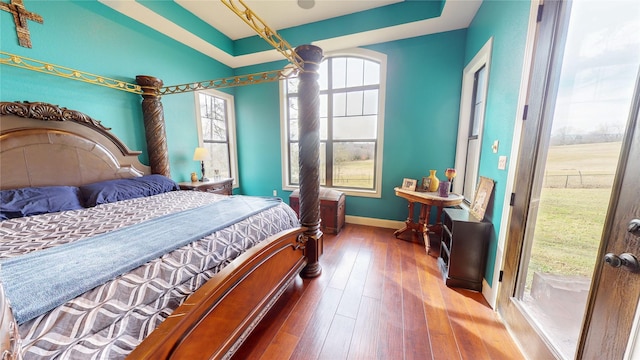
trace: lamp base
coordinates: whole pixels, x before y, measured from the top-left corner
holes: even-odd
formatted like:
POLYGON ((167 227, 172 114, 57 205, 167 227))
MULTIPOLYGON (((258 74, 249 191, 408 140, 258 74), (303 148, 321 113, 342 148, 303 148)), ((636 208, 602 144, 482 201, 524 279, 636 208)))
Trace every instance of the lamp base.
POLYGON ((205 177, 205 168, 204 161, 201 161, 201 170, 202 176, 200 180, 201 182, 205 182, 210 180, 209 179, 205 177))

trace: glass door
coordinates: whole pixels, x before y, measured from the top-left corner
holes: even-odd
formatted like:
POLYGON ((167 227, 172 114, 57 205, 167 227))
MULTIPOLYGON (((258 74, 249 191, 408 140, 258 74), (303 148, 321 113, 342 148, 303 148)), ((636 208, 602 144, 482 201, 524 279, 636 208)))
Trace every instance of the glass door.
POLYGON ((598 256, 624 133, 631 130, 628 121, 640 64, 640 36, 630 35, 640 33, 640 1, 575 1, 561 6, 552 28, 561 33, 550 50, 551 66, 560 70, 550 70, 537 126, 538 139, 531 149, 521 149, 520 161, 529 166, 528 198, 523 217, 522 241, 517 264, 510 270, 516 272, 509 300, 520 313, 518 321, 507 315, 507 322, 526 323, 554 357, 565 359, 575 359, 578 341, 581 333, 595 266, 600 260, 598 256))

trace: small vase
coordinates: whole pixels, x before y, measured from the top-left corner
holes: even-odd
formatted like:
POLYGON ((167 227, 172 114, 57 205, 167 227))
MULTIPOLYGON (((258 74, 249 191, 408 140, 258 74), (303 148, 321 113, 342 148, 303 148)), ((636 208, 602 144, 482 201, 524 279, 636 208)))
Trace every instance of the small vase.
POLYGON ((430 179, 429 192, 434 192, 438 191, 440 182, 438 178, 436 176, 436 170, 429 170, 430 173, 429 178, 430 179))
POLYGON ((197 174, 194 172, 192 172, 191 175, 191 181, 193 182, 197 182, 198 180, 197 174))

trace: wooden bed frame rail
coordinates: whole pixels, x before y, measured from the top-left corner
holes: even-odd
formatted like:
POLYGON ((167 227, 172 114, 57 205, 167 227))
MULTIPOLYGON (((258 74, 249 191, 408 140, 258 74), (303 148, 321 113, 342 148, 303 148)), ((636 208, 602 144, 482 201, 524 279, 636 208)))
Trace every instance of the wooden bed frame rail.
POLYGON ((126 359, 132 360, 171 359, 227 359, 231 357, 280 296, 298 275, 307 262, 303 254, 304 246, 303 234, 307 229, 303 227, 288 230, 272 236, 246 252, 232 262, 194 293, 139 345, 126 359))

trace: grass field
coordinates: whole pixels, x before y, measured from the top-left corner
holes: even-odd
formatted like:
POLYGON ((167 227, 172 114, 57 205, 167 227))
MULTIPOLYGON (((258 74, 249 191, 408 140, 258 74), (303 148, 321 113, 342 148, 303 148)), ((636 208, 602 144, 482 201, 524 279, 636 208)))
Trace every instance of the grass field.
POLYGON ((373 173, 374 165, 373 160, 358 160, 356 161, 344 161, 337 163, 334 169, 334 186, 354 187, 369 188, 373 188, 373 173))
POLYGON ((585 184, 581 187, 544 187, 541 194, 529 269, 527 276, 528 289, 534 272, 538 272, 568 275, 591 276, 601 238, 602 229, 607 211, 613 180, 621 143, 599 143, 574 145, 554 146, 550 148, 547 164, 547 174, 561 175, 570 171, 578 171, 582 174, 602 174, 608 177, 600 176, 598 185, 585 184))
POLYGON ((568 275, 590 276, 594 266, 610 195, 610 189, 567 189, 545 188, 541 195, 541 205, 538 214, 527 283, 529 284, 534 272, 568 275))

